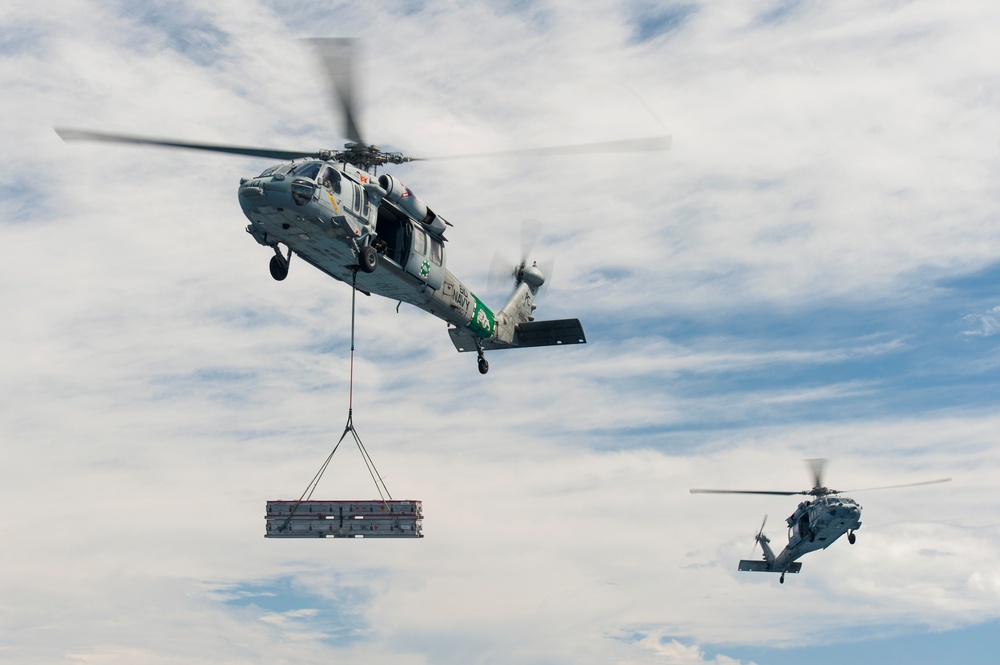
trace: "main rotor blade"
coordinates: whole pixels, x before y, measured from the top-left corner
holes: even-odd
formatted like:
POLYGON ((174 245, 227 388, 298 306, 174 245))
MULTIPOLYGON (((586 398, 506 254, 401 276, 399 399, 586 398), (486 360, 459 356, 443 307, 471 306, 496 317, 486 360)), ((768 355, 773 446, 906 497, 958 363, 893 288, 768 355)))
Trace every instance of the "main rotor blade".
POLYGON ((814 488, 820 488, 824 487, 823 482, 823 475, 825 466, 828 460, 824 458, 805 459, 812 472, 814 479, 814 488))
POLYGON ((344 134, 350 141, 364 144, 356 119, 356 109, 354 101, 354 78, 353 55, 357 40, 349 38, 313 38, 308 40, 318 55, 327 80, 334 106, 342 111, 345 119, 344 134))
POLYGON ((868 491, 888 489, 902 488, 925 485, 942 483, 951 481, 953 479, 949 478, 945 478, 898 485, 877 487, 845 490, 834 492, 838 494, 858 492, 863 491, 868 491))
POLYGON ((660 136, 647 138, 604 142, 575 145, 520 149, 472 154, 437 156, 433 157, 412 158, 412 161, 423 161, 473 158, 499 156, 538 156, 588 154, 665 151, 670 148, 672 141, 671 136, 660 136))
POLYGON ((55 128, 56 133, 65 141, 77 141, 81 140, 156 146, 198 150, 255 157, 269 158, 279 160, 289 160, 306 157, 317 156, 317 152, 275 150, 271 149, 190 142, 184 142, 146 137, 96 132, 92 131, 62 128, 55 128))
POLYGON ((809 494, 809 491, 760 491, 738 490, 703 489, 690 489, 689 492, 693 494, 696 493, 710 493, 733 494, 746 494, 769 495, 779 495, 784 496, 809 494))

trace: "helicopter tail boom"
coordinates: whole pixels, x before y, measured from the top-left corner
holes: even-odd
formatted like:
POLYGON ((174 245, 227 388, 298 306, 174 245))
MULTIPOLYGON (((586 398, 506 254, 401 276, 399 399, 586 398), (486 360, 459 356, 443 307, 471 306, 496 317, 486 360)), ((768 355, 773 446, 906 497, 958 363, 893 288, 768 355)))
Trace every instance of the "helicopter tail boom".
POLYGON ((509 348, 551 346, 587 343, 581 322, 577 319, 568 319, 544 321, 535 321, 533 314, 536 308, 534 302, 539 290, 545 281, 545 277, 536 265, 529 266, 524 262, 515 270, 516 287, 504 306, 492 318, 492 325, 470 325, 448 329, 456 350, 461 352, 493 350, 509 348))

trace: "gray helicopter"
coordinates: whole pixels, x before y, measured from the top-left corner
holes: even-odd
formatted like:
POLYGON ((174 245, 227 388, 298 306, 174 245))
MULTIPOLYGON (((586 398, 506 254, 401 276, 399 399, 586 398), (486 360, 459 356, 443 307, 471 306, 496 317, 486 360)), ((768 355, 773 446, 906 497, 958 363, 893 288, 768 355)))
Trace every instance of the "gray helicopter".
MULTIPOLYGON (((250 223, 245 229, 258 243, 273 251, 269 267, 274 280, 285 280, 293 256, 368 295, 374 294, 414 305, 447 322, 452 342, 459 352, 477 351, 479 371, 484 375, 489 369, 484 350, 586 343, 584 332, 579 319, 534 321, 535 299, 546 277, 535 263, 528 264, 527 249, 511 272, 516 286, 505 304, 495 313, 469 288, 447 269, 445 231, 451 224, 432 210, 395 176, 377 173, 378 167, 427 160, 384 150, 363 140, 355 118, 352 39, 319 39, 309 40, 318 52, 336 106, 345 118, 344 134, 349 140, 343 150, 294 151, 186 142, 72 129, 55 129, 63 141, 85 140, 181 148, 284 160, 254 177, 241 179, 238 192, 239 202, 250 223)), ((506 154, 527 156, 667 150, 671 137, 654 138, 435 158, 476 157, 506 154)))
POLYGON ((810 466, 814 479, 813 489, 801 491, 762 491, 706 489, 690 489, 691 493, 757 494, 788 496, 793 495, 808 495, 815 498, 801 502, 791 516, 786 519, 788 530, 788 543, 782 551, 776 555, 770 547, 770 540, 763 532, 767 519, 766 515, 755 537, 755 548, 758 542, 763 550, 763 560, 740 560, 738 571, 780 573, 779 583, 784 583, 785 573, 800 573, 802 564, 796 560, 810 552, 826 548, 846 533, 850 544, 856 543, 856 532, 861 526, 861 506, 854 500, 842 495, 847 492, 892 489, 947 482, 952 479, 946 478, 906 484, 844 491, 830 489, 824 486, 822 480, 827 459, 808 459, 806 463, 810 466))

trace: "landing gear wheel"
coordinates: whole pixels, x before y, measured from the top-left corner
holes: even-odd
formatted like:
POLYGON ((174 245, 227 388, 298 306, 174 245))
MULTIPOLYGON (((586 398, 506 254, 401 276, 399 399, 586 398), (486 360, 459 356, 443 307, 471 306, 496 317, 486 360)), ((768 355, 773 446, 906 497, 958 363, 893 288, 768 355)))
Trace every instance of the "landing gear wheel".
POLYGON ((481 343, 477 338, 476 343, 476 347, 478 359, 478 368, 480 373, 484 375, 489 371, 489 364, 485 357, 483 348, 481 343))
POLYGON ((853 532, 849 532, 851 533, 848 533, 848 542, 853 545, 856 541, 856 536, 853 532))
POLYGON ((366 246, 361 249, 359 256, 360 267, 363 272, 370 273, 375 271, 378 265, 378 255, 376 250, 370 246, 366 246))
POLYGON ((287 261, 282 260, 279 256, 276 255, 271 257, 269 264, 270 275, 277 281, 281 281, 287 278, 289 266, 287 261))
POLYGON ((785 580, 785 576, 784 573, 782 573, 779 579, 779 583, 783 584, 785 580))

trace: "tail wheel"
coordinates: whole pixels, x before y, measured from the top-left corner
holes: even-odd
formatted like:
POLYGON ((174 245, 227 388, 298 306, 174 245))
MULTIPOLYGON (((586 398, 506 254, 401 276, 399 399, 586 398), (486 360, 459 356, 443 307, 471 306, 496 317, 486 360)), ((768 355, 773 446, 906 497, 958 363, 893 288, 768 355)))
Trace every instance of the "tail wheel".
POLYGON ((361 270, 367 273, 371 273, 375 271, 378 265, 378 255, 376 250, 370 246, 366 246, 361 249, 359 259, 361 270))
POLYGON ((848 542, 853 545, 856 541, 856 536, 853 532, 849 532, 851 533, 848 533, 848 542))
POLYGON ((489 368, 488 361, 483 357, 478 358, 478 368, 480 373, 484 375, 488 372, 489 368))

